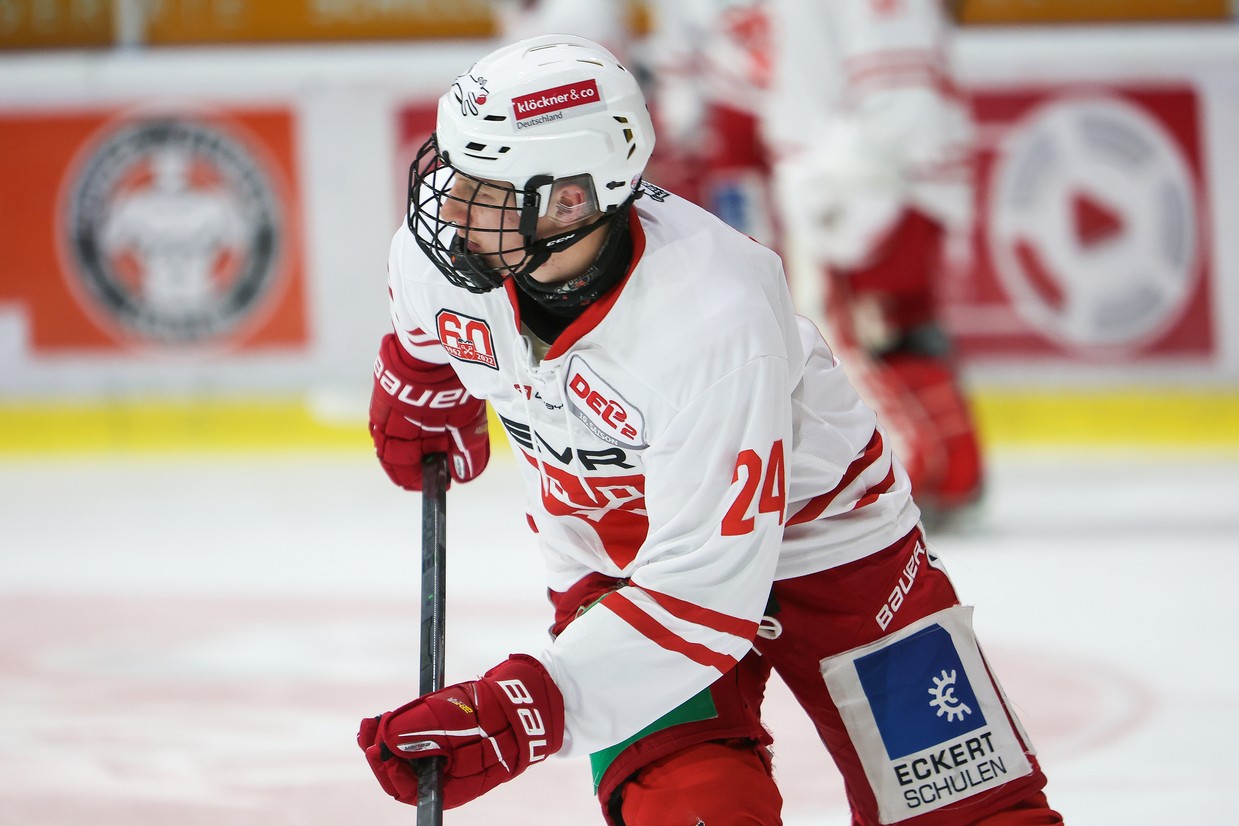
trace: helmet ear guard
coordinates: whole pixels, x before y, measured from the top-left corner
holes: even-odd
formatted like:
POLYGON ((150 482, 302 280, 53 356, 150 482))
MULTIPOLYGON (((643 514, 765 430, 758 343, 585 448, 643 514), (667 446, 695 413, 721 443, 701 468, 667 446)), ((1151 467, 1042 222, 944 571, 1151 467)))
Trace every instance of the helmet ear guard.
POLYGON ((553 182, 546 216, 557 224, 566 225, 585 220, 599 211, 597 198, 593 191, 591 178, 586 174, 553 182), (582 197, 574 204, 567 203, 568 192, 574 189, 579 191, 582 197))
POLYGON ((542 199, 539 191, 544 187, 549 187, 553 182, 553 177, 549 175, 535 175, 527 181, 523 189, 524 197, 521 207, 521 212, 519 228, 521 235, 527 239, 527 243, 533 239, 536 234, 538 217, 540 217, 542 199))

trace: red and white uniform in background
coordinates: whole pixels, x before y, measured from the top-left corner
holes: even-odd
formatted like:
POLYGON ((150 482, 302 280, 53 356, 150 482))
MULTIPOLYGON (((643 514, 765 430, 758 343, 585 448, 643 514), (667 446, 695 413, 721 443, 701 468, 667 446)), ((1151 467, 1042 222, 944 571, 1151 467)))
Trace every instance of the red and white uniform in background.
POLYGON ((921 506, 942 514, 974 502, 981 494, 984 462, 967 400, 959 384, 947 334, 938 322, 938 288, 962 262, 952 242, 966 241, 972 219, 971 118, 953 86, 950 59, 950 25, 940 0, 852 0, 822 4, 807 0, 770 0, 776 54, 763 131, 775 157, 775 196, 785 218, 785 248, 798 305, 830 331, 855 385, 879 414, 909 472, 921 506))
POLYGON ((789 217, 804 213, 804 226, 789 220, 788 231, 820 262, 847 268, 862 266, 874 256, 904 209, 913 209, 951 230, 965 231, 972 221, 971 120, 953 85, 950 58, 950 26, 940 0, 842 0, 825 4, 810 0, 767 0, 774 51, 769 95, 763 113, 763 135, 776 161, 779 200, 789 217), (824 210, 836 210, 838 221, 824 227, 821 218, 824 210))
POLYGON ((699 203, 732 225, 767 245, 777 247, 777 224, 770 200, 770 158, 760 135, 760 122, 765 106, 774 63, 766 0, 656 0, 652 4, 653 32, 644 54, 653 74, 652 107, 660 141, 647 177, 699 203))
POLYGON ((601 44, 617 55, 625 55, 631 41, 628 6, 625 0, 491 0, 502 43, 509 43, 551 33, 568 33, 582 36, 601 44))
POLYGON ((579 317, 541 358, 532 351, 509 289, 476 294, 451 286, 425 258, 406 227, 395 233, 389 264, 394 327, 407 351, 421 361, 452 364, 469 394, 488 400, 506 430, 526 485, 530 522, 538 534, 551 591, 562 592, 594 573, 631 582, 575 621, 539 656, 565 697, 567 755, 583 755, 616 744, 711 684, 748 652, 774 580, 802 576, 864 558, 906 536, 919 520, 905 473, 814 326, 794 314, 779 257, 680 198, 659 192, 638 200, 633 219, 634 261, 626 281, 579 317))

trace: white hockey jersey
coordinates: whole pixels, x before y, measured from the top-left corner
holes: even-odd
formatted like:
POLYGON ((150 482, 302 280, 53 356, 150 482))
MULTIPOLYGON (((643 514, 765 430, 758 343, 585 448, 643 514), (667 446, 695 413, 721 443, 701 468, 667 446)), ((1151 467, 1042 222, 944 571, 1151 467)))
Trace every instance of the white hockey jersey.
POLYGON ((567 734, 563 754, 579 756, 618 743, 706 687, 748 652, 774 580, 804 575, 861 558, 893 543, 913 528, 919 516, 906 477, 869 409, 860 402, 825 342, 808 322, 794 315, 779 257, 683 199, 647 184, 631 219, 634 257, 625 280, 571 324, 546 351, 521 326, 513 285, 478 295, 451 285, 423 255, 406 226, 395 233, 389 263, 393 324, 405 348, 419 360, 452 364, 469 393, 488 400, 507 433, 526 485, 528 514, 540 540, 549 588, 561 592, 592 571, 613 577, 621 587, 575 621, 539 655, 564 696, 567 734))
MULTIPOLYGON (((647 59, 658 80, 660 95, 669 93, 675 106, 694 106, 693 96, 698 107, 707 103, 724 103, 730 107, 755 115, 761 114, 770 81, 774 49, 771 42, 766 0, 656 0, 652 3, 654 27, 647 59)), ((675 113, 667 112, 663 120, 676 118, 675 113)))
MULTIPOLYGON (((898 198, 952 227, 967 228, 972 218, 970 163, 973 135, 970 115, 955 86, 952 59, 952 30, 942 0, 902 0, 893 3, 870 0, 766 0, 775 52, 772 57, 771 83, 763 118, 764 137, 778 161, 790 164, 791 184, 783 187, 783 197, 792 197, 816 164, 831 168, 829 179, 838 188, 848 176, 874 178, 873 167, 884 166, 900 181, 898 198)), ((856 184, 872 190, 873 182, 856 184)))
POLYGON ((588 38, 603 45, 618 56, 626 53, 631 39, 628 4, 622 0, 499 0, 494 0, 492 7, 500 32, 500 40, 505 44, 553 32, 574 34, 588 38))

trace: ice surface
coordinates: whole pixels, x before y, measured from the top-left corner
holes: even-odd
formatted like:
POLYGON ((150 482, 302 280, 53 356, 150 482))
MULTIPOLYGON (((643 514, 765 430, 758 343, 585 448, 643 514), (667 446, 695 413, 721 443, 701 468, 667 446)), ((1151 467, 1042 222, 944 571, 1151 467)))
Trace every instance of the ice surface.
MULTIPOLYGON (((12 461, 0 465, 0 822, 57 826, 251 826, 412 823, 412 811, 381 794, 353 742, 359 718, 406 702, 417 688, 417 607, 420 529, 418 496, 394 489, 367 456, 314 455, 295 458, 130 458, 12 461)), ((966 532, 931 537, 966 601, 974 603, 982 643, 1043 757, 1052 800, 1072 824, 1220 823, 1225 820, 1239 764, 1239 668, 1234 569, 1239 547, 1239 465, 1234 456, 1020 454, 997 453, 990 493, 979 522, 966 532)), ((536 548, 526 527, 511 458, 501 455, 483 477, 449 496, 448 680, 472 677, 510 652, 540 647, 549 621, 536 548)), ((775 735, 787 826, 847 823, 841 788, 828 758, 784 689, 776 684, 765 705, 775 735)), ((448 824, 599 824, 584 761, 556 759, 446 818, 448 824)))

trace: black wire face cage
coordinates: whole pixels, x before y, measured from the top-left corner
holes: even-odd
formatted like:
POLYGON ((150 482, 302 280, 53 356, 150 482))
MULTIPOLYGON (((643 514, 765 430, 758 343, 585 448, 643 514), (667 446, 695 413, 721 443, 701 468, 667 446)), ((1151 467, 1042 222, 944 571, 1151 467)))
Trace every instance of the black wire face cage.
POLYGON ((432 136, 420 149, 410 168, 408 226, 420 248, 452 284, 476 293, 487 292, 500 286, 506 278, 529 273, 549 257, 550 251, 534 243, 540 200, 537 189, 552 182, 550 176, 537 176, 529 181, 522 193, 506 183, 499 185, 476 179, 456 171, 439 151, 436 136, 432 136))
POLYGON ((420 248, 452 284, 478 294, 500 287, 506 279, 513 278, 525 293, 552 313, 567 315, 599 298, 618 278, 610 265, 619 253, 626 234, 628 209, 641 192, 637 189, 626 201, 588 224, 544 238, 536 238, 541 199, 538 190, 554 182, 551 175, 532 176, 520 191, 510 184, 485 182, 457 171, 450 165, 450 157, 439 151, 435 134, 419 150, 410 168, 408 226, 420 248), (562 283, 544 284, 529 276, 551 256, 605 226, 609 233, 594 263, 587 271, 562 283))

